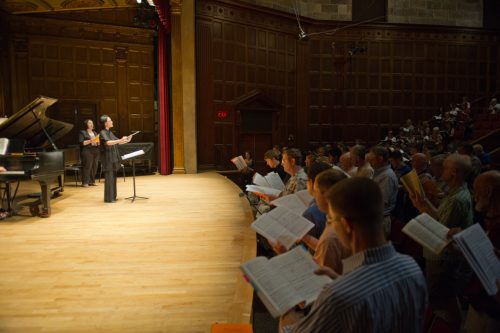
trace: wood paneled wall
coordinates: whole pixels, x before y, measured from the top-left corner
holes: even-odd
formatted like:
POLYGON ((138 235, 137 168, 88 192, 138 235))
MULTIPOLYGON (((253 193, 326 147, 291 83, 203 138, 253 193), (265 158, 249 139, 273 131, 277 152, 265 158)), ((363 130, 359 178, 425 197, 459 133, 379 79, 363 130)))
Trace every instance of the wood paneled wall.
MULTIPOLYGON (((298 30, 294 17, 265 8, 233 3, 229 1, 204 0, 197 2, 196 14, 198 155, 199 168, 230 166, 227 162, 232 155, 241 153, 235 134, 235 115, 230 111, 234 101, 253 90, 259 90, 283 107, 277 132, 280 144, 289 145, 288 138, 292 137, 295 145, 302 147, 341 140, 350 143, 357 139, 370 144, 377 142, 388 128, 398 128, 408 117, 417 122, 428 118, 450 103, 458 103, 465 94, 472 99, 485 98, 472 107, 481 108, 500 86, 500 50, 498 33, 478 30, 379 23, 338 30, 333 33, 315 35, 303 40, 297 39, 298 30), (229 117, 218 120, 218 111, 229 111, 229 117), (367 51, 348 53, 356 48, 363 48, 367 51)), ((303 25, 307 33, 320 32, 342 27, 346 23, 334 24, 304 20, 303 25)))
MULTIPOLYGON (((95 103, 97 115, 108 114, 114 121, 115 132, 122 136, 136 130, 142 131, 134 140, 141 141, 157 142, 157 135, 155 129, 154 39, 152 30, 25 16, 9 16, 9 45, 10 79, 12 90, 10 96, 3 97, 10 100, 11 109, 6 110, 8 115, 12 114, 36 96, 43 95, 56 98, 64 105, 74 103, 76 108, 66 107, 58 108, 53 117, 59 119, 78 119, 71 114, 56 114, 74 112, 79 104, 95 103)), ((83 124, 77 123, 75 128, 80 129, 83 124)))

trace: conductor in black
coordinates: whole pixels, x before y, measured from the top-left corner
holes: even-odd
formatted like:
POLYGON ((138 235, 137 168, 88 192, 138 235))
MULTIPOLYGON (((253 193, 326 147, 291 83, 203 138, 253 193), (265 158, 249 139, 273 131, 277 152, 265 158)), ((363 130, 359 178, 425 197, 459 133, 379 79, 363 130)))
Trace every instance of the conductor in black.
POLYGON ((117 138, 111 130, 113 123, 112 119, 107 114, 100 117, 102 128, 100 135, 100 140, 101 154, 100 158, 101 162, 101 166, 104 173, 105 179, 104 202, 108 202, 111 203, 116 202, 117 193, 116 186, 116 176, 121 164, 121 159, 116 145, 130 142, 132 136, 123 136, 121 139, 117 138))

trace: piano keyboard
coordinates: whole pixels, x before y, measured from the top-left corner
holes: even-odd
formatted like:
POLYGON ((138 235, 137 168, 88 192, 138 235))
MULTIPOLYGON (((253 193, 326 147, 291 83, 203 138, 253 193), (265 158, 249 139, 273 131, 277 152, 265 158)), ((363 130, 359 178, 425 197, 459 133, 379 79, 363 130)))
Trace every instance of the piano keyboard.
POLYGON ((3 171, 5 172, 0 172, 0 175, 24 175, 25 173, 25 171, 3 171))

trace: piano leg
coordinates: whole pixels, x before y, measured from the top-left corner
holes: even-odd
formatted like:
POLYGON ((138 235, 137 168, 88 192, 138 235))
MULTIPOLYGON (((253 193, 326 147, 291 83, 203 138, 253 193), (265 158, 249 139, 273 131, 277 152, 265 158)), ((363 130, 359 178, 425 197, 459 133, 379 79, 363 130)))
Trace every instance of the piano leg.
POLYGON ((39 216, 44 218, 49 217, 51 213, 50 200, 51 195, 50 190, 50 183, 48 183, 44 181, 40 181, 41 189, 41 194, 42 210, 39 215, 39 216))
POLYGON ((58 192, 63 192, 64 190, 65 175, 63 172, 63 174, 58 176, 58 184, 60 188, 60 191, 58 192))

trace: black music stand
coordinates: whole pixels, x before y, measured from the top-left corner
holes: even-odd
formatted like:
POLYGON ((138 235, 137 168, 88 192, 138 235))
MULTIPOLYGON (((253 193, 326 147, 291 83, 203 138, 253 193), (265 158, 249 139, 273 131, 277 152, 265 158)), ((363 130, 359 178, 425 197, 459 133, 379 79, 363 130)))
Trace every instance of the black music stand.
POLYGON ((133 185, 133 196, 125 198, 126 199, 130 199, 132 203, 133 202, 137 199, 149 199, 149 198, 136 195, 135 173, 135 157, 144 155, 146 153, 142 150, 139 150, 122 156, 122 160, 131 160, 132 164, 133 185))

